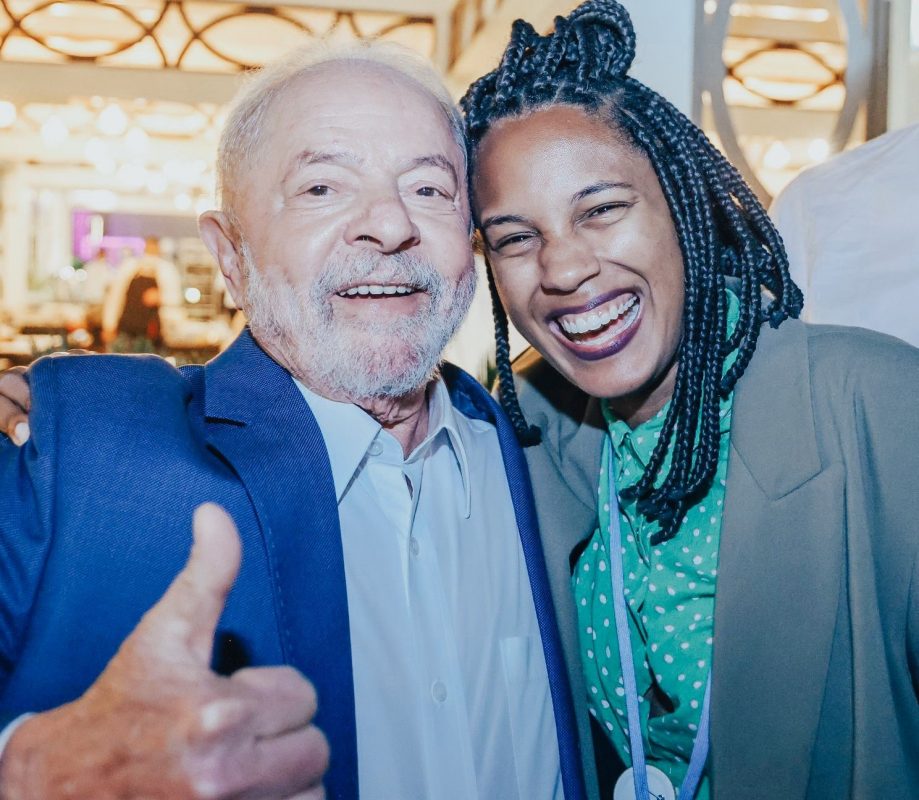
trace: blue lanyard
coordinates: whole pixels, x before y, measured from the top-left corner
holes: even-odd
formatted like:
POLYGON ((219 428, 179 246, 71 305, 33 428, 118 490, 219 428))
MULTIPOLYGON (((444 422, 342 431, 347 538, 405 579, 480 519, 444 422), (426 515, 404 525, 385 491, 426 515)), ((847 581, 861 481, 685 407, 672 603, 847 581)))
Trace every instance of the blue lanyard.
MULTIPOLYGON (((609 452, 607 463, 610 518, 609 529, 612 593, 621 668, 626 702, 635 796, 640 800, 649 797, 647 770, 639 712, 639 704, 634 662, 624 588, 624 575, 619 504, 615 486, 613 450, 608 444, 609 452)), ((680 789, 679 800, 692 800, 698 788, 706 763, 709 747, 711 674, 709 671, 699 725, 687 771, 680 789)))

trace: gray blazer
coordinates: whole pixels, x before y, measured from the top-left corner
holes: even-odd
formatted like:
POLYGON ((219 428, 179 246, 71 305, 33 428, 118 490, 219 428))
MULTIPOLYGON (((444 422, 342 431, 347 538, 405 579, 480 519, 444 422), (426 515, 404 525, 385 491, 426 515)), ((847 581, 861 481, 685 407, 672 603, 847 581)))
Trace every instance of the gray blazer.
MULTIPOLYGON (((791 319, 776 330, 764 327, 754 358, 736 387, 715 611, 710 767, 715 800, 807 800, 919 798, 919 351, 895 339, 859 329, 807 325, 791 319)), ((587 399, 536 356, 522 358, 519 391, 527 419, 541 428, 545 445, 527 450, 552 588, 576 700, 586 696, 578 658, 576 614, 569 587, 571 551, 596 528, 596 496, 603 427, 597 401, 587 399)), ((592 796, 598 796, 586 703, 578 702, 582 755, 592 796)))

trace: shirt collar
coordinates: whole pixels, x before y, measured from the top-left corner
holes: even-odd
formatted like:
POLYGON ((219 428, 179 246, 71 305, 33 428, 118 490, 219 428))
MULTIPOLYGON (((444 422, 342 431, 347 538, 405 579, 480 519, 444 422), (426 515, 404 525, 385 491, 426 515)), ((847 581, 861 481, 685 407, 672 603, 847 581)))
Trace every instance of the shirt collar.
MULTIPOLYGON (((339 503, 365 458, 369 447, 382 430, 381 425, 362 409, 353 404, 333 401, 314 393, 298 380, 294 379, 315 418, 326 443, 337 499, 339 503)), ((467 456, 457 412, 453 406, 446 386, 441 378, 431 384, 428 393, 429 424, 427 436, 409 456, 406 461, 424 457, 425 452, 443 430, 456 461, 462 483, 466 519, 471 515, 471 491, 467 456)))
POLYGON ((467 454, 460 423, 460 414, 454 407, 445 383, 440 377, 429 389, 429 432, 424 442, 414 452, 421 452, 423 447, 444 431, 457 464, 461 479, 464 497, 464 516, 468 519, 471 514, 471 488, 467 454))
POLYGON ((369 447, 381 430, 380 424, 363 410, 354 404, 330 400, 313 392, 298 380, 294 379, 315 418, 326 444, 336 493, 336 498, 339 503, 364 459, 369 447))
MULTIPOLYGON (((621 461, 626 450, 638 461, 642 468, 646 467, 654 450, 658 443, 670 405, 670 400, 650 419, 632 429, 622 420, 616 416, 604 399, 600 405, 607 424, 614 453, 617 459, 621 461)), ((732 334, 739 320, 739 299, 730 289, 726 289, 727 314, 726 325, 728 338, 732 334)), ((719 402, 720 410, 719 432, 724 435, 730 431, 733 396, 733 392, 719 402)), ((727 373, 736 360, 738 351, 734 350, 728 355, 723 366, 723 374, 727 373)), ((669 452, 661 469, 664 474, 669 467, 669 452)))

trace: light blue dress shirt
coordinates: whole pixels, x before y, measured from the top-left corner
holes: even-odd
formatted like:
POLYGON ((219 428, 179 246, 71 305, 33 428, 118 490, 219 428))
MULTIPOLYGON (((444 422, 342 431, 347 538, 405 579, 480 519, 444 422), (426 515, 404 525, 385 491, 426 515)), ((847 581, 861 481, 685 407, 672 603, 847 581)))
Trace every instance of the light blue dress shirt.
POLYGON ((355 694, 360 793, 362 800, 551 800, 563 798, 554 717, 537 621, 496 431, 490 424, 465 417, 452 406, 446 386, 438 380, 430 388, 428 436, 406 459, 398 441, 358 406, 326 400, 298 384, 318 423, 327 444, 339 507, 349 610, 355 694))

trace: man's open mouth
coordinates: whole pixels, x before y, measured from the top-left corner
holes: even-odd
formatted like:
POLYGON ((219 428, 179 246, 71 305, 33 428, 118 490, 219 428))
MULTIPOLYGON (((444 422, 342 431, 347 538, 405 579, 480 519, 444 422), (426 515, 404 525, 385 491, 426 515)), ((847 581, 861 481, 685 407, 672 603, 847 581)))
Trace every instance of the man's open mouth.
POLYGON ((421 290, 416 287, 404 284, 360 284, 340 291, 336 293, 339 297, 348 298, 376 297, 397 295, 402 296, 413 294, 421 290))

